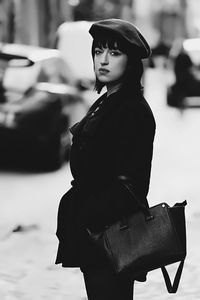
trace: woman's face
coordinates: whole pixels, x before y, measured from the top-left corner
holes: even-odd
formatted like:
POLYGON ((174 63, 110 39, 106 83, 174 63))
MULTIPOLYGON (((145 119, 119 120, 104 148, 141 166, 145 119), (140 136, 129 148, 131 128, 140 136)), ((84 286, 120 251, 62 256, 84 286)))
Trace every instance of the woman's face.
POLYGON ((117 48, 117 44, 116 46, 115 44, 114 49, 110 49, 107 47, 103 48, 105 47, 98 48, 100 47, 95 47, 94 62, 94 68, 95 74, 99 81, 107 85, 117 82, 119 82, 122 77, 124 74, 127 67, 128 56, 122 52, 117 48))

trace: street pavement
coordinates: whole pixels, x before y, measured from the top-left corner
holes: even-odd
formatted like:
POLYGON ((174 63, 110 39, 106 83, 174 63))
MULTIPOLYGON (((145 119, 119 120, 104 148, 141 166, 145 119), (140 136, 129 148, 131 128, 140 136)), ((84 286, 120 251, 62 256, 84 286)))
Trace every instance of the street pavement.
MULTIPOLYGON (((0 300, 80 300, 87 299, 85 292, 82 275, 78 269, 64 269, 54 263, 57 247, 57 240, 55 235, 57 210, 59 201, 62 195, 70 186, 71 174, 67 163, 61 169, 53 172, 37 174, 33 173, 0 171, 0 300)), ((200 174, 200 142, 199 138, 200 122, 200 108, 195 108, 182 111, 166 106, 166 85, 171 79, 171 74, 160 68, 147 71, 144 82, 145 86, 145 95, 152 108, 156 119, 157 127, 154 149, 154 156, 152 164, 152 172, 150 188, 148 198, 151 205, 161 202, 166 202, 170 205, 187 199, 188 204, 186 208, 187 230, 187 246, 188 252, 178 292, 174 295, 168 294, 160 270, 153 271, 148 274, 148 281, 144 283, 135 282, 135 300, 155 299, 164 300, 170 299, 185 300, 200 300, 200 239, 199 235, 200 221, 200 206, 199 202, 200 188, 199 182, 200 174)), ((173 279, 177 264, 168 267, 173 279)))

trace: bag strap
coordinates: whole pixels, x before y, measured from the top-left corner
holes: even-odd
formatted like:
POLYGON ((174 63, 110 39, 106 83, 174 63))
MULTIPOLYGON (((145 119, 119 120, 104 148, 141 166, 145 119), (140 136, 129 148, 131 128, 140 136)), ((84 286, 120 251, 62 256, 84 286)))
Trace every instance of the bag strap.
POLYGON ((133 186, 129 181, 128 182, 129 178, 125 176, 118 176, 118 179, 123 186, 129 192, 140 209, 144 214, 145 216, 145 220, 148 221, 153 219, 154 218, 151 214, 148 207, 145 206, 138 198, 133 190, 133 186))
MULTIPOLYGON (((161 267, 162 272, 165 282, 167 289, 169 293, 176 293, 179 285, 183 269, 185 260, 185 258, 182 260, 181 260, 175 275, 174 279, 173 284, 172 284, 168 273, 165 267, 166 266, 161 267)), ((180 203, 177 203, 173 206, 185 206, 187 205, 187 201, 186 200, 180 203)))
POLYGON ((175 277, 172 285, 168 272, 164 266, 162 267, 161 268, 162 272, 165 282, 167 289, 169 293, 176 293, 178 288, 181 277, 181 276, 183 269, 185 259, 183 259, 180 263, 176 272, 175 277))

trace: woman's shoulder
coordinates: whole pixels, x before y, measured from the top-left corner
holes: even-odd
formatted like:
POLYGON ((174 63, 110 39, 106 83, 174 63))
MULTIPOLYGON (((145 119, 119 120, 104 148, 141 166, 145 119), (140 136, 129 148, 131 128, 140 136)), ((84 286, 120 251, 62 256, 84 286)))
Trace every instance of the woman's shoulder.
POLYGON ((88 111, 88 112, 92 111, 96 109, 96 107, 98 107, 101 102, 106 100, 107 94, 106 92, 104 93, 98 97, 90 107, 88 111))
POLYGON ((131 96, 127 96, 124 100, 122 104, 122 112, 129 118, 133 120, 147 120, 151 121, 155 123, 155 120, 154 115, 150 106, 146 99, 145 99, 143 95, 139 95, 135 97, 133 97, 130 95, 131 96))

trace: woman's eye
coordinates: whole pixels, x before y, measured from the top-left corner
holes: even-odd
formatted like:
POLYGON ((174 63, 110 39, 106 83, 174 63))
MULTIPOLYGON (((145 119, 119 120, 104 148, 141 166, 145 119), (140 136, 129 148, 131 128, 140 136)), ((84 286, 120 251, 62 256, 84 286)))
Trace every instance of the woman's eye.
POLYGON ((121 52, 117 50, 113 50, 109 53, 113 56, 117 56, 121 55, 121 52))
POLYGON ((94 53, 95 51, 95 55, 97 55, 103 52, 99 49, 95 49, 94 53))

